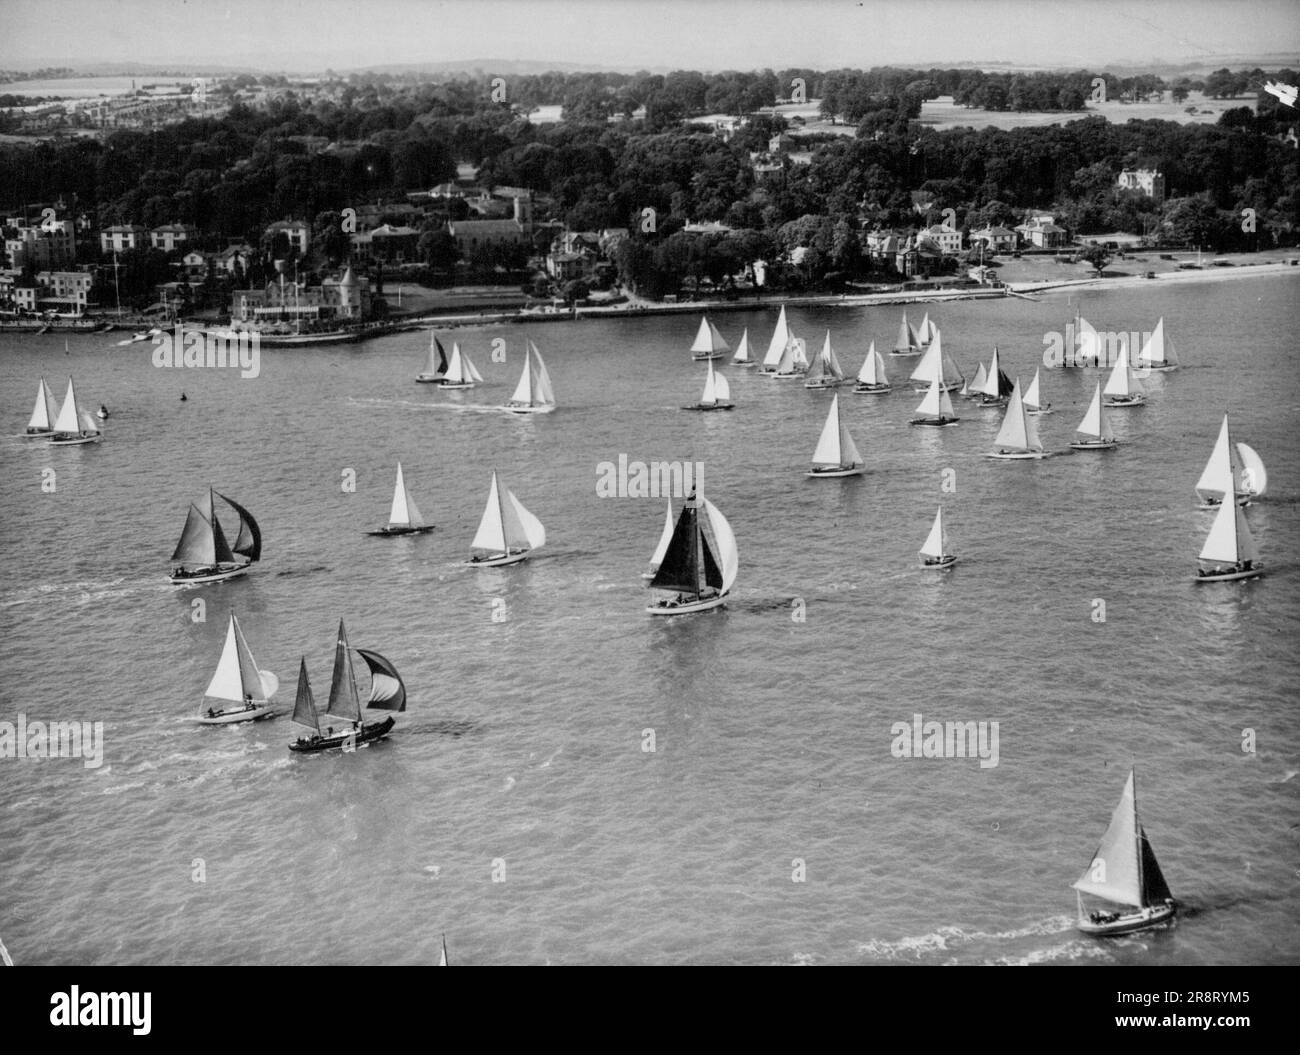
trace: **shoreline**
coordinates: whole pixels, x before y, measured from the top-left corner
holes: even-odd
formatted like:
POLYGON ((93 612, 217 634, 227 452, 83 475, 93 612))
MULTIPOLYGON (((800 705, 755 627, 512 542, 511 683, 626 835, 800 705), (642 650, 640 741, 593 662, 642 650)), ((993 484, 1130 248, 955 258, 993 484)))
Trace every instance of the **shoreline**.
MULTIPOLYGON (((544 313, 528 313, 519 311, 415 315, 354 330, 335 331, 312 335, 262 334, 266 347, 358 342, 396 332, 465 328, 493 325, 581 321, 585 318, 625 318, 706 313, 717 314, 788 307, 841 305, 851 307, 902 305, 960 300, 1001 300, 1011 297, 1032 300, 1060 290, 1123 288, 1151 284, 1158 286, 1204 282, 1222 282, 1286 274, 1300 276, 1300 268, 1283 260, 1189 270, 1164 270, 1147 279, 1145 273, 1008 282, 998 287, 976 287, 863 293, 780 295, 667 303, 638 301, 603 307, 598 305, 544 313)), ((104 335, 138 329, 144 323, 96 317, 26 323, 0 320, 0 333, 19 334, 104 335)), ((193 320, 186 324, 206 329, 212 324, 193 320)))

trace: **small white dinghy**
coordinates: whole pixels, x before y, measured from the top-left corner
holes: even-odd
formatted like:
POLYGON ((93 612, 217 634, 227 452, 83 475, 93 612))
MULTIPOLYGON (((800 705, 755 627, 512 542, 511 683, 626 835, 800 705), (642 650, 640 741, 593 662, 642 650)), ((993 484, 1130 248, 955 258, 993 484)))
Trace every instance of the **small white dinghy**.
POLYGON ((1105 450, 1114 449, 1118 444, 1113 434, 1109 420, 1102 405, 1101 396, 1101 384, 1099 380, 1096 385, 1093 398, 1083 419, 1076 430, 1076 439, 1069 444, 1071 448, 1077 450, 1105 450))
POLYGON ((716 327, 705 316, 701 320, 700 326, 691 349, 693 360, 710 360, 721 357, 731 349, 716 327))
POLYGON ((1053 413, 1051 404, 1043 402, 1040 392, 1040 378, 1041 368, 1037 368, 1028 389, 1024 393, 1023 402, 1027 414, 1038 416, 1053 413))
POLYGON ((777 322, 767 350, 760 366, 760 373, 771 374, 775 372, 788 345, 793 336, 788 325, 784 304, 780 310, 777 322))
POLYGON ((814 389, 830 388, 849 383, 831 345, 829 329, 822 347, 815 356, 806 373, 804 384, 805 388, 814 389))
POLYGON ((50 445, 68 446, 96 443, 102 439, 102 435, 90 413, 78 407, 72 378, 70 376, 64 401, 48 435, 50 445))
POLYGON ((1012 383, 1000 366, 999 350, 995 346, 989 367, 983 381, 978 385, 972 384, 970 391, 980 396, 979 406, 987 408, 1002 406, 1006 404, 1010 396, 1012 383))
POLYGON ((1142 406, 1146 401, 1146 395, 1140 383, 1129 367, 1128 347, 1121 345, 1116 361, 1103 391, 1104 395, 1108 396, 1105 406, 1109 408, 1142 406))
POLYGON ((804 475, 814 478, 833 478, 862 475, 865 463, 840 415, 837 393, 833 398, 825 423, 812 459, 812 468, 804 475))
POLYGON ((747 328, 743 331, 741 340, 731 360, 732 365, 740 367, 753 367, 757 365, 752 357, 748 340, 748 333, 747 328))
POLYGON ((649 562, 649 571, 642 573, 642 579, 648 581, 653 579, 662 563, 672 537, 675 523, 670 499, 667 505, 665 522, 659 541, 649 562))
POLYGON ((909 420, 910 425, 934 427, 947 427, 955 425, 960 421, 955 414, 949 393, 942 389, 940 379, 935 377, 932 381, 928 392, 915 412, 923 416, 909 420))
POLYGON ((546 541, 545 529, 539 520, 523 506, 510 491, 498 483, 497 474, 493 470, 487 503, 476 534, 471 544, 471 559, 465 563, 475 567, 491 567, 517 563, 525 559, 546 541))
POLYGON ((916 331, 909 326, 907 319, 906 312, 904 312, 896 342, 890 354, 894 356, 916 356, 922 353, 922 348, 916 331))
POLYGON ((483 379, 467 355, 462 353, 457 342, 453 342, 453 349, 446 373, 442 381, 442 387, 448 389, 459 389, 472 388, 477 383, 482 383, 483 379))
POLYGON ((893 389, 886 375, 883 358, 875 348, 874 340, 872 341, 862 367, 857 376, 854 393, 884 394, 889 392, 893 389))
POLYGON ((1035 420, 1025 413, 1018 378, 1014 383, 1002 425, 995 441, 995 450, 988 452, 985 457, 1008 460, 1037 460, 1050 456, 1044 450, 1039 437, 1035 420))
POLYGON ((1128 934, 1164 923, 1175 916, 1176 905, 1137 813, 1134 775, 1131 771, 1116 809, 1089 866, 1075 884, 1078 913, 1077 929, 1086 934, 1101 936, 1128 934), (1085 893, 1121 907, 1117 910, 1094 910, 1085 916, 1082 897, 1085 893))
POLYGON ((644 610, 649 614, 660 616, 682 615, 707 610, 722 606, 734 583, 738 569, 738 550, 730 525, 717 508, 692 492, 683 507, 661 564, 649 587, 667 594, 644 610), (704 520, 708 523, 713 539, 703 530, 704 520))
POLYGON ((232 610, 222 653, 216 670, 207 688, 198 719, 201 724, 229 724, 271 717, 274 713, 270 701, 279 687, 278 677, 270 671, 259 670, 232 610))
POLYGON ((1263 566, 1258 559, 1258 552, 1241 507, 1231 502, 1222 502, 1199 558, 1199 569, 1195 581, 1204 582, 1227 581, 1259 577, 1264 574, 1263 566))
POLYGON ((923 568, 932 569, 946 569, 956 563, 956 556, 950 552, 942 515, 941 506, 937 512, 929 534, 919 552, 920 561, 923 568))
POLYGON ((910 376, 915 392, 926 392, 933 378, 938 377, 942 389, 947 392, 957 391, 965 387, 965 378, 951 358, 944 354, 940 332, 935 329, 924 355, 910 376))
POLYGON ((969 399, 980 398, 982 387, 987 379, 987 370, 983 363, 979 363, 975 375, 962 389, 960 394, 969 399))
POLYGON ((1232 492, 1238 504, 1244 505, 1250 502, 1253 493, 1243 485, 1248 482, 1254 485, 1267 484, 1267 475, 1253 450, 1247 449, 1258 464, 1252 466, 1249 474, 1242 463, 1241 450, 1244 444, 1235 444, 1231 441, 1227 413, 1225 413, 1214 448, 1195 486, 1201 509, 1215 509, 1222 503, 1226 494, 1232 492), (1258 479, 1263 472, 1263 480, 1258 479))
POLYGON ((511 399, 502 409, 515 413, 549 413, 555 409, 555 399, 548 372, 535 344, 530 339, 525 357, 525 365, 519 382, 511 399))
POLYGON ((1136 359, 1137 366, 1142 369, 1153 371, 1170 371, 1176 369, 1179 364, 1172 340, 1165 336, 1162 316, 1155 329, 1141 348, 1136 359))
POLYGON ((426 525, 405 482, 401 463, 398 462, 395 489, 391 507, 389 520, 385 527, 367 532, 370 536, 390 536, 427 533, 435 529, 432 525, 426 525))
POLYGON ((730 389, 726 378, 719 372, 714 369, 713 362, 710 358, 707 364, 708 371, 702 396, 699 402, 681 409, 704 411, 723 410, 734 410, 734 404, 730 399, 730 389))
POLYGON ((1268 479, 1266 470, 1261 458, 1251 447, 1243 442, 1237 442, 1235 446, 1240 457, 1241 469, 1238 475, 1238 493, 1246 495, 1248 502, 1265 494, 1268 479))

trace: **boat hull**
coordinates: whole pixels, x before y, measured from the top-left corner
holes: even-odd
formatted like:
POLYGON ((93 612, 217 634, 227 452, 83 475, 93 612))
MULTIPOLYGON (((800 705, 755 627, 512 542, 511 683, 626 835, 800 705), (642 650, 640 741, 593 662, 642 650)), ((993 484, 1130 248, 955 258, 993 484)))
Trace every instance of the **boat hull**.
POLYGON ((733 367, 746 368, 751 368, 757 365, 755 362, 747 361, 739 361, 732 360, 731 364, 733 367))
POLYGON ((835 478, 862 475, 866 469, 863 465, 846 468, 820 469, 814 468, 806 472, 805 476, 811 478, 835 478))
POLYGON ((417 383, 434 384, 440 385, 445 383, 443 377, 425 374, 421 374, 416 376, 415 380, 417 383))
POLYGON ((270 703, 264 703, 240 709, 213 713, 203 712, 198 719, 199 724, 211 725, 232 724, 248 721, 255 721, 272 717, 276 713, 270 703))
POLYGON ((471 559, 465 562, 469 566, 478 568, 503 566, 518 563, 526 559, 531 554, 531 550, 526 550, 519 552, 499 555, 478 559, 471 559))
POLYGON ((884 394, 889 393, 892 389, 892 385, 874 385, 856 384, 853 390, 854 394, 884 394))
MULTIPOLYGON (((958 392, 965 382, 949 382, 941 383, 940 387, 940 391, 945 392, 958 392)), ((921 385, 913 383, 913 391, 918 394, 924 394, 928 392, 930 386, 927 384, 921 385)))
POLYGON ((335 749, 346 749, 380 739, 387 735, 395 723, 395 719, 390 716, 381 722, 370 725, 365 725, 358 731, 334 735, 320 735, 308 738, 302 738, 289 743, 289 749, 294 752, 311 753, 335 749))
POLYGON ((977 405, 981 408, 1001 408, 1006 406, 1008 402, 1008 398, 998 398, 994 399, 986 396, 981 396, 977 405))
POLYGON ((795 380, 804 376, 801 372, 781 373, 774 372, 768 375, 772 379, 785 381, 788 380, 795 380))
POLYGON ((920 350, 903 350, 893 349, 889 354, 893 357, 905 358, 908 357, 917 357, 923 354, 920 350))
POLYGON ((940 570, 952 567, 956 563, 957 559, 954 555, 948 555, 941 558, 920 558, 920 564, 923 569, 932 570, 940 570))
POLYGON ((517 414, 539 414, 550 413, 555 409, 554 406, 521 406, 503 405, 500 409, 517 414))
POLYGON ((1113 936, 1131 933, 1159 925, 1173 918, 1176 912, 1176 906, 1171 903, 1149 907, 1140 911, 1119 914, 1118 918, 1104 923, 1099 923, 1086 919, 1078 919, 1076 926, 1081 932, 1095 936, 1113 936))
POLYGON ((50 438, 53 434, 53 429, 29 428, 25 432, 26 438, 50 438))
POLYGON ((102 440, 102 436, 98 434, 91 436, 80 436, 64 438, 55 437, 50 439, 50 445, 64 446, 81 445, 97 443, 102 440))
POLYGON ((1146 396, 1133 396, 1129 397, 1110 397, 1103 405, 1108 408, 1121 408, 1143 406, 1146 402, 1146 396))
POLYGON ((388 528, 388 527, 366 532, 367 536, 381 537, 385 537, 420 534, 428 533, 434 530, 434 525, 429 525, 418 527, 408 527, 388 528))
POLYGON ((727 595, 717 595, 711 597, 678 603, 674 603, 669 599, 646 607, 646 613, 659 616, 667 616, 680 615, 709 610, 721 606, 725 601, 727 595))
POLYGON ((191 574, 178 574, 174 572, 169 576, 169 581, 173 584, 180 585, 216 582, 228 580, 247 573, 250 565, 242 565, 235 568, 217 569, 191 574))
POLYGON ((1084 451, 1091 450, 1109 450, 1118 447, 1118 442, 1114 440, 1096 440, 1094 441, 1076 441, 1069 444, 1072 449, 1084 451))
POLYGON ((1259 577, 1264 574, 1264 566, 1258 564, 1251 568, 1221 572, 1205 573, 1199 571, 1195 578, 1196 582, 1220 582, 1242 580, 1259 577))
POLYGON ((692 361, 698 361, 715 360, 723 357, 725 353, 719 352, 714 352, 712 353, 698 353, 692 355, 692 361))
POLYGON ((835 388, 850 382, 846 379, 831 379, 829 380, 815 380, 805 381, 804 387, 808 389, 820 389, 835 388))
POLYGON ((941 418, 918 418, 909 420, 909 425, 927 427, 941 428, 954 426, 958 424, 960 419, 956 418, 949 419, 941 418))
POLYGON ((1177 364, 1170 365, 1164 364, 1147 363, 1139 360, 1134 366, 1138 369, 1153 372, 1168 372, 1177 369, 1177 364))
POLYGON ((1025 407, 1025 411, 1028 415, 1035 416, 1041 416, 1054 413, 1054 411, 1050 404, 1046 406, 1037 408, 1025 407))
POLYGON ((1042 451, 994 451, 985 453, 985 457, 1002 460, 1040 460, 1049 456, 1048 452, 1042 451))
POLYGON ((734 409, 734 404, 730 403, 722 404, 704 405, 700 404, 690 405, 681 407, 683 410, 698 411, 704 412, 707 411, 729 411, 734 409))

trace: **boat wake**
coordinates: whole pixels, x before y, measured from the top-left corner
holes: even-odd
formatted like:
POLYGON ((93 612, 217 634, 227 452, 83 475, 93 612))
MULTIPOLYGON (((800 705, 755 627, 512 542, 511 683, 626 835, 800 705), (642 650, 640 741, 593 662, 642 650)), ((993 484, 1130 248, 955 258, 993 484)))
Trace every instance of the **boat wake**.
POLYGON ((316 565, 311 567, 301 568, 293 568, 281 570, 276 573, 276 577, 284 577, 313 574, 321 572, 327 572, 331 569, 324 565, 316 565))
MULTIPOLYGON (((957 926, 944 926, 929 934, 901 938, 893 941, 874 939, 857 945, 858 954, 872 959, 896 962, 917 962, 942 952, 959 953, 966 946, 979 942, 1005 942, 1040 936, 1058 935, 1071 930, 1074 923, 1073 916, 1061 915, 1042 920, 1011 931, 990 933, 977 931, 969 932, 957 926)), ((1072 942, 1068 944, 1086 947, 1094 943, 1072 942)))
POLYGON ((129 585, 124 577, 104 582, 81 581, 70 583, 47 583, 17 590, 0 600, 0 609, 47 600, 71 600, 81 603, 122 596, 141 588, 156 588, 159 584, 150 580, 141 580, 129 585))
POLYGON ((495 404, 471 404, 444 402, 435 403, 405 400, 348 397, 348 403, 355 406, 380 407, 399 409, 411 409, 425 411, 444 411, 495 414, 503 412, 503 408, 495 404))

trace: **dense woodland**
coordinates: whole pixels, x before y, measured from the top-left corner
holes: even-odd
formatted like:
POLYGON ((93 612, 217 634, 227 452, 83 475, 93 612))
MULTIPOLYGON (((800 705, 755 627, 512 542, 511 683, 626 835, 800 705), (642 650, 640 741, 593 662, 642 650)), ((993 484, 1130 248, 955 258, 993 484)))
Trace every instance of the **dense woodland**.
MULTIPOLYGON (((238 99, 239 83, 222 86, 235 102, 221 119, 187 120, 151 132, 115 131, 106 136, 0 147, 0 181, 11 209, 26 203, 74 200, 95 225, 193 223, 209 249, 242 239, 258 246, 267 222, 290 217, 316 221, 320 264, 336 263, 346 251, 334 214, 367 202, 405 201, 405 194, 454 179, 458 160, 480 166, 480 183, 531 188, 571 230, 630 229, 615 261, 625 282, 650 296, 675 290, 686 277, 723 280, 757 258, 772 261, 771 283, 818 287, 866 272, 859 239, 871 227, 911 227, 952 208, 960 228, 1019 223, 1029 209, 1047 210, 1075 235, 1120 229, 1220 251, 1296 243, 1300 212, 1299 150, 1284 138, 1297 121, 1295 112, 1262 89, 1265 78, 1297 83, 1293 71, 1217 72, 1195 87, 1227 95, 1248 91, 1255 97, 1211 126, 1150 120, 1113 124, 1098 115, 1044 128, 932 130, 916 122, 922 101, 945 94, 970 107, 1077 111, 1086 105, 1093 73, 1014 75, 968 71, 875 69, 670 75, 546 74, 494 83, 490 75, 431 83, 398 77, 353 78, 307 97, 288 91, 256 108, 238 99), (820 101, 823 116, 854 127, 855 135, 802 137, 795 149, 812 152, 807 165, 783 158, 780 172, 756 175, 751 157, 787 126, 782 116, 755 115, 729 139, 690 119, 712 113, 750 113, 790 95, 792 88, 820 101), (1140 194, 1114 189, 1120 169, 1157 166, 1165 175, 1169 199, 1162 208, 1140 194), (687 221, 722 220, 732 233, 697 237, 680 233, 687 221), (531 124, 524 115, 535 105, 563 105, 559 124, 531 124), (778 262, 798 245, 808 249, 797 267, 778 262), (1257 231, 1242 231, 1241 209, 1256 210, 1257 231), (322 137, 335 146, 315 153, 301 137, 322 137), (657 211, 653 232, 639 221, 648 207, 657 211)), ((432 212, 419 246, 431 268, 450 269, 456 253, 443 229, 449 213, 432 212)), ((1154 78, 1107 79, 1110 97, 1176 88, 1154 78)), ((142 255, 123 273, 144 282, 165 266, 142 255)))

